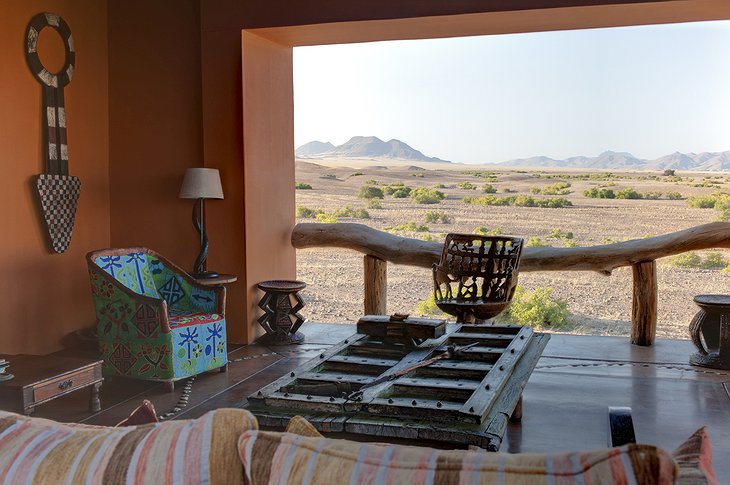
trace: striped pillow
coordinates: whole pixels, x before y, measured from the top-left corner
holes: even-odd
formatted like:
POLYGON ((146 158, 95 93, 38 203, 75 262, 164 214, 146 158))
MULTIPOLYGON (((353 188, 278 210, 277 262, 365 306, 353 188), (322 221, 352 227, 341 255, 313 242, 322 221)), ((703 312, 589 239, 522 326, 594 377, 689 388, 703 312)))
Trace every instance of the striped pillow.
POLYGON ((628 445, 624 447, 577 453, 541 454, 508 454, 458 450, 439 450, 431 448, 356 442, 253 430, 245 432, 238 442, 239 455, 244 466, 246 482, 251 485, 293 483, 309 485, 350 484, 490 484, 499 483, 524 485, 551 484, 621 484, 636 483, 644 485, 673 483, 677 473, 676 466, 668 453, 656 447, 645 445, 628 445))
POLYGON ((196 420, 184 420, 120 428, 111 428, 60 423, 0 411, 0 482, 35 485, 64 483, 145 484, 183 483, 204 484, 242 484, 243 472, 236 450, 236 443, 242 432, 257 428, 257 422, 249 412, 239 409, 220 409, 207 413, 196 420))

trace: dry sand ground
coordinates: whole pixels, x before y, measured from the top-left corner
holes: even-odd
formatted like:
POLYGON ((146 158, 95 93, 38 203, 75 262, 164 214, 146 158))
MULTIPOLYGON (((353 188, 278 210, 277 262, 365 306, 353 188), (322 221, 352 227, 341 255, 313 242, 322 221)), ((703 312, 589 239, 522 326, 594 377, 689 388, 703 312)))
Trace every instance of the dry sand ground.
MULTIPOLYGON (((544 175, 606 173, 581 171, 535 170, 529 172, 489 166, 413 164, 397 165, 365 160, 325 161, 297 161, 297 181, 311 184, 312 190, 296 190, 297 204, 330 212, 348 205, 357 208, 366 206, 357 196, 358 190, 369 178, 383 184, 401 181, 411 187, 445 185, 446 200, 434 205, 415 204, 410 198, 396 199, 388 195, 381 201, 382 209, 368 209, 370 220, 342 219, 351 222, 359 222, 381 229, 411 221, 428 226, 430 233, 398 232, 405 237, 432 237, 440 241, 447 232, 473 232, 475 227, 502 228, 504 233, 528 238, 536 236, 552 246, 562 246, 565 241, 547 238, 554 227, 574 234, 574 241, 583 246, 663 234, 714 221, 719 213, 715 210, 690 208, 685 200, 626 200, 585 198, 582 191, 607 183, 603 181, 570 179, 572 193, 564 196, 573 202, 573 207, 556 209, 517 207, 474 206, 463 203, 463 196, 481 196, 484 179, 467 171, 495 172, 498 196, 523 194, 541 197, 530 193, 531 186, 544 187, 560 180, 544 175), (452 224, 425 223, 424 213, 430 210, 445 211, 453 218, 452 224), (456 185, 466 180, 478 186, 476 190, 462 189, 456 185), (409 165, 428 168, 420 171, 409 165), (517 192, 505 194, 507 188, 517 192)), ((631 297, 631 268, 620 268, 608 277, 591 272, 522 272, 519 283, 528 289, 552 287, 554 297, 566 300, 573 315, 571 328, 560 331, 599 335, 627 335, 630 331, 631 297)), ((362 254, 349 250, 309 249, 297 251, 298 278, 309 284, 302 294, 308 304, 302 312, 312 321, 353 323, 362 315, 363 281, 362 254)), ((688 339, 687 326, 696 311, 692 296, 704 293, 729 293, 730 274, 715 270, 675 268, 664 259, 658 261, 659 293, 658 336, 688 339)), ((730 191, 730 175, 723 173, 677 173, 686 179, 677 183, 668 183, 665 177, 645 179, 661 173, 612 171, 617 176, 609 180, 614 191, 629 186, 642 193, 678 191, 685 197, 711 194, 719 189, 689 186, 703 181, 703 177, 714 177, 725 192, 730 191)), ((388 265, 388 312, 414 313, 418 303, 429 296, 432 289, 431 273, 427 269, 388 265)), ((730 251, 722 250, 723 257, 730 257, 730 251)), ((314 220, 299 218, 297 222, 310 222, 314 220)))

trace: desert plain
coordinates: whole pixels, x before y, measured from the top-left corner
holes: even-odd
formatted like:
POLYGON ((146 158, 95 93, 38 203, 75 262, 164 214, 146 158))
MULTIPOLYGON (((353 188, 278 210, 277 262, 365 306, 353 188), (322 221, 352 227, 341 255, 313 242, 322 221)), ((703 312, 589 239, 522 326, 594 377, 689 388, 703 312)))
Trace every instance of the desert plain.
MULTIPOLYGON (((295 190, 297 206, 329 213, 348 207, 366 210, 370 218, 338 217, 340 222, 356 222, 407 237, 440 241, 450 232, 474 233, 477 229, 522 237, 527 241, 559 247, 574 245, 584 247, 660 235, 715 221, 721 216, 719 210, 692 208, 686 199, 723 192, 730 193, 730 174, 726 172, 677 172, 673 178, 659 171, 528 169, 502 166, 400 162, 363 159, 332 160, 309 159, 296 161, 296 182, 312 188, 295 190), (437 188, 446 198, 435 204, 418 204, 411 197, 397 198, 387 194, 373 207, 358 195, 363 185, 381 187, 399 183, 412 188, 422 187, 437 188), (503 197, 524 195, 539 199, 561 197, 569 200, 573 206, 558 208, 472 205, 464 202, 464 197, 485 196, 503 197), (584 192, 593 188, 617 191, 628 188, 658 198, 612 199, 585 197, 584 192), (571 184, 559 196, 536 193, 559 182, 571 184), (429 210, 446 214, 448 221, 426 222, 426 214, 429 210), (482 193, 487 184, 492 186, 493 194, 482 193), (668 193, 680 194, 680 199, 669 200, 668 193)), ((618 268, 609 276, 583 271, 521 272, 518 281, 525 289, 552 288, 552 298, 566 300, 570 314, 568 326, 556 330, 546 326, 541 330, 594 335, 628 335, 630 331, 632 284, 632 268, 618 268)), ((363 314, 363 254, 351 250, 326 248, 297 250, 297 278, 309 284, 301 294, 307 304, 302 312, 310 321, 353 323, 363 314)), ((657 337, 688 339, 688 324, 698 309, 691 299, 698 294, 730 294, 730 273, 721 270, 676 266, 669 257, 657 260, 659 291, 657 337)), ((418 314, 418 304, 429 297, 433 288, 431 272, 427 269, 388 264, 388 312, 418 314)), ((730 250, 697 251, 703 259, 714 251, 727 261, 730 250)), ((297 217, 297 222, 318 222, 312 217, 297 217)))

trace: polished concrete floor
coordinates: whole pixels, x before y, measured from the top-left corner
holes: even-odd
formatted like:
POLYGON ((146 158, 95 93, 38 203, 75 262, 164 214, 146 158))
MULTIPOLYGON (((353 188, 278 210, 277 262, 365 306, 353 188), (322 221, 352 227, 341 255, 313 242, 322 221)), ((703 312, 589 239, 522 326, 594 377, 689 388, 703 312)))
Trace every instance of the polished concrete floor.
MULTIPOLYGON (((671 450, 700 427, 706 425, 713 443, 715 464, 721 483, 730 483, 730 372, 699 368, 687 364, 694 347, 690 341, 659 339, 653 347, 638 347, 630 345, 627 338, 582 336, 553 334, 524 392, 523 419, 521 423, 509 425, 501 451, 516 452, 533 452, 601 448, 608 444, 607 406, 631 406, 638 441, 658 445, 671 450)), ((229 355, 231 362, 228 373, 212 373, 199 376, 194 383, 188 406, 176 415, 176 419, 196 417, 211 409, 241 405, 248 395, 354 333, 354 325, 320 324, 308 323, 302 329, 306 336, 305 344, 283 347, 268 347, 256 344, 232 348, 229 355)), ((112 425, 124 418, 145 398, 152 401, 160 414, 172 409, 182 393, 181 388, 167 394, 160 384, 115 378, 106 380, 101 390, 102 412, 92 414, 87 411, 87 394, 83 391, 66 396, 38 407, 34 415, 59 420, 112 425)))

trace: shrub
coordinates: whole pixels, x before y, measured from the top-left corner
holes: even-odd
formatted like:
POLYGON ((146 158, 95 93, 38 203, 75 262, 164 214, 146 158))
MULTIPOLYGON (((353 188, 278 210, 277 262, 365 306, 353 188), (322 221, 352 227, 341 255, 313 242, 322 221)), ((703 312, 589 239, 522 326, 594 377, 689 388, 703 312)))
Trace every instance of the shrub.
POLYGON ((370 217, 369 213, 365 209, 361 208, 355 209, 348 205, 343 208, 337 209, 330 214, 335 218, 346 217, 360 219, 369 219, 370 217))
POLYGON ((706 269, 723 269, 727 264, 727 262, 721 253, 716 251, 714 251, 706 254, 705 258, 702 262, 700 267, 706 269))
POLYGON ((555 228, 549 233, 548 238, 561 239, 567 239, 569 240, 574 238, 574 233, 570 232, 563 233, 561 229, 559 228, 555 228))
POLYGON ((422 301, 418 303, 415 309, 415 313, 422 315, 433 316, 444 316, 445 314, 440 310, 436 304, 435 300, 435 296, 432 292, 429 297, 422 301))
POLYGON ((312 186, 310 184, 299 182, 298 181, 295 185, 295 189, 298 190, 311 190, 312 188, 312 186))
POLYGON ((434 188, 440 189, 441 188, 447 188, 445 187, 447 186, 442 183, 438 183, 434 185, 434 188))
POLYGON ((720 215, 719 215, 717 220, 720 221, 730 221, 730 207, 726 207, 721 210, 720 215))
POLYGON ((333 223, 338 222, 338 219, 332 215, 322 212, 317 214, 316 215, 316 219, 318 222, 325 223, 333 223))
POLYGON ((304 206, 296 206, 296 218, 315 218, 319 214, 323 214, 323 211, 320 209, 314 209, 304 206))
POLYGON ((643 195, 639 193, 632 188, 627 187, 618 191, 617 191, 615 195, 617 199, 641 199, 643 195))
POLYGON ((671 169, 665 169, 663 173, 664 176, 675 176, 675 170, 671 169))
POLYGON ((714 208, 717 201, 714 196, 703 196, 701 197, 691 197, 687 199, 687 203, 693 208, 699 208, 703 209, 708 208, 714 208))
POLYGON ((483 187, 482 191, 483 193, 492 194, 497 192, 497 188, 490 184, 485 184, 483 187))
POLYGON ((497 227, 490 230, 486 227, 482 226, 474 228, 473 233, 486 236, 500 236, 504 234, 502 227, 497 227))
POLYGON ((384 198, 383 190, 377 187, 370 185, 363 185, 360 189, 358 195, 359 198, 369 199, 373 199, 375 198, 380 199, 384 198))
POLYGON ((533 207, 537 206, 537 202, 533 197, 524 195, 519 195, 514 198, 514 205, 520 207, 533 207))
POLYGON ((469 190, 474 190, 478 187, 470 182, 466 181, 458 184, 458 187, 462 189, 469 190))
POLYGON ((350 177, 361 176, 365 174, 362 172, 354 172, 350 175, 352 176, 350 177))
POLYGON ((647 199, 653 200, 660 199, 660 197, 664 194, 661 192, 647 192, 645 193, 644 194, 644 198, 647 199))
POLYGON ((368 199, 366 205, 368 209, 380 209, 383 207, 378 199, 368 199))
POLYGON ((369 179, 364 182, 365 185, 379 185, 379 182, 373 179, 369 179))
POLYGON ((670 192, 667 192, 666 195, 667 199, 672 200, 678 200, 682 199, 682 194, 678 192, 674 191, 670 192))
POLYGON ((419 178, 423 178, 425 177, 423 173, 412 173, 411 176, 419 178))
POLYGON ((571 187, 571 183, 562 181, 545 187, 541 191, 542 194, 547 195, 566 195, 572 192, 568 189, 571 187))
POLYGON ((412 189, 409 187, 407 187, 403 182, 399 181, 384 186, 384 192, 389 195, 391 195, 395 198, 406 198, 409 196, 412 189))
POLYGON ((579 244, 574 240, 566 240, 564 243, 564 247, 566 248, 570 248, 579 247, 579 244))
POLYGON ((322 179, 337 180, 337 176, 334 174, 324 174, 319 177, 322 179))
POLYGON ((697 253, 693 252, 686 252, 674 256, 669 258, 669 262, 672 266, 684 268, 697 268, 701 266, 702 262, 701 257, 697 253))
POLYGON ((539 329, 547 327, 560 328, 567 326, 569 316, 568 305, 565 300, 552 298, 553 288, 537 288, 532 291, 525 290, 522 286, 518 285, 508 310, 506 318, 513 323, 532 326, 539 329))
POLYGON ((426 211, 424 215, 425 218, 425 222, 430 223, 436 223, 440 222, 444 224, 448 224, 453 222, 452 218, 445 212, 441 211, 426 211))
POLYGON ((384 230, 391 232, 429 232, 429 228, 424 225, 419 225, 412 221, 408 221, 410 222, 400 224, 396 226, 385 227, 384 230))
POLYGON ((527 246, 525 247, 550 247, 550 245, 545 243, 540 237, 530 237, 527 241, 525 245, 527 246))
POLYGON ((613 190, 609 189, 599 189, 594 187, 583 192, 583 196, 590 198, 594 198, 613 199, 617 197, 613 190))
POLYGON ((506 188, 503 188, 503 192, 506 193, 514 193, 518 191, 516 189, 512 189, 508 187, 504 187, 506 188))
POLYGON ((411 197, 416 203, 423 204, 434 204, 438 203, 445 198, 445 194, 438 190, 430 188, 421 187, 411 190, 411 197))
POLYGON ((573 205, 572 202, 565 198, 548 198, 544 199, 537 200, 537 206, 545 208, 559 208, 570 207, 573 205))

